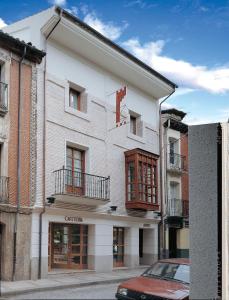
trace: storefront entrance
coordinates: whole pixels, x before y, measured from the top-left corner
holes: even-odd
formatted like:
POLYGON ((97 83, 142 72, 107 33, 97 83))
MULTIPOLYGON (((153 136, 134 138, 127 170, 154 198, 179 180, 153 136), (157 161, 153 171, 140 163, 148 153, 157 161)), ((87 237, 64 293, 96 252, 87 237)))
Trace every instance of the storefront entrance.
POLYGON ((88 269, 88 226, 79 224, 70 224, 50 223, 49 240, 49 255, 50 253, 49 262, 52 268, 80 269, 88 269))
POLYGON ((120 227, 114 227, 113 230, 113 266, 116 267, 120 267, 124 266, 124 228, 120 227))

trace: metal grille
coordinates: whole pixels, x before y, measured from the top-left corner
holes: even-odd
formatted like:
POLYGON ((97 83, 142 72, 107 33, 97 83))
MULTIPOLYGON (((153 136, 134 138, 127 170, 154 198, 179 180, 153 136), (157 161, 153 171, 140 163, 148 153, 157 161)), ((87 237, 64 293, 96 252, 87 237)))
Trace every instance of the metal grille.
POLYGON ((172 198, 168 200, 167 207, 167 215, 170 216, 188 217, 189 213, 189 202, 185 200, 173 198, 172 198))
POLYGON ((77 196, 81 196, 90 198, 94 198, 106 200, 109 200, 110 196, 109 194, 110 188, 110 177, 104 177, 71 170, 67 169, 61 169, 54 172, 55 180, 55 194, 69 194, 77 196))
POLYGON ((179 171, 184 171, 186 170, 185 161, 185 156, 175 153, 169 153, 169 168, 172 169, 179 171))

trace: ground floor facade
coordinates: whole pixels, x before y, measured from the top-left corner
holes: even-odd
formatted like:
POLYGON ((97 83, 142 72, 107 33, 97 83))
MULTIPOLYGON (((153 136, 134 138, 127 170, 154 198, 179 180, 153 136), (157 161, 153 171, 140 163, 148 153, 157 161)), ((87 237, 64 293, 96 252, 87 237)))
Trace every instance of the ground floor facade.
MULTIPOLYGON (((93 270, 99 272, 109 272, 116 268, 124 267, 133 268, 138 266, 151 264, 158 259, 158 225, 156 220, 126 216, 122 216, 78 211, 73 211, 49 208, 42 216, 42 226, 41 277, 44 278, 52 271, 58 269, 93 270)), ((39 213, 33 213, 32 217, 31 262, 31 278, 36 279, 38 274, 39 254, 39 213)))

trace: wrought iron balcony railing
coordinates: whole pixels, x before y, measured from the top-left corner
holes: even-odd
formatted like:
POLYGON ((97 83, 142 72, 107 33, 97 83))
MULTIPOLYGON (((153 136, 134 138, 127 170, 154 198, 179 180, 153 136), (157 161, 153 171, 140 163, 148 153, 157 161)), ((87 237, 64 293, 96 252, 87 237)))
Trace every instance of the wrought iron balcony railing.
POLYGON ((9 184, 9 179, 8 177, 0 176, 0 204, 8 204, 9 198, 9 194, 8 190, 9 184))
POLYGON ((169 153, 168 161, 168 165, 169 169, 179 171, 184 171, 186 170, 186 166, 185 163, 186 157, 182 155, 175 153, 169 153))
POLYGON ((8 111, 8 85, 5 83, 0 81, 0 116, 4 116, 8 111))
POLYGON ((84 173, 63 168, 59 170, 54 171, 55 181, 55 193, 53 194, 60 195, 69 195, 79 197, 98 199, 105 200, 109 200, 110 196, 110 177, 105 177, 84 173))
POLYGON ((189 215, 189 201, 180 199, 172 198, 168 200, 167 207, 167 214, 168 216, 181 217, 188 217, 189 215))

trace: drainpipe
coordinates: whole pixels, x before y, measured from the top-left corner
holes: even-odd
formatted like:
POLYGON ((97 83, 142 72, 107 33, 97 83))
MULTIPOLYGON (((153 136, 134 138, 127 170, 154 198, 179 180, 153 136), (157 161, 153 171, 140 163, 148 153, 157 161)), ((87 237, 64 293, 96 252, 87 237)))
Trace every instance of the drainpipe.
POLYGON ((13 264, 12 281, 15 281, 16 274, 16 270, 17 250, 17 236, 18 222, 20 206, 20 195, 21 185, 20 181, 21 165, 20 148, 21 150, 21 121, 22 105, 21 105, 23 95, 22 86, 22 63, 25 57, 27 49, 27 46, 25 45, 23 54, 19 62, 19 77, 18 81, 19 87, 18 110, 18 127, 17 138, 18 142, 17 153, 17 207, 14 226, 13 250, 13 264))
MULTIPOLYGON (((45 55, 44 70, 44 76, 43 83, 44 91, 43 95, 44 99, 43 112, 43 159, 43 188, 42 192, 43 198, 43 207, 39 217, 39 253, 38 272, 38 279, 41 279, 42 259, 42 217, 45 212, 45 200, 46 180, 46 161, 45 163, 46 157, 46 79, 47 59, 45 55)), ((47 42, 49 38, 53 32, 60 22, 62 17, 62 8, 59 14, 59 18, 58 20, 49 33, 46 37, 45 50, 46 54, 47 52, 47 42)))
POLYGON ((171 97, 171 95, 175 92, 175 88, 174 91, 170 94, 164 99, 161 102, 159 106, 159 142, 160 162, 160 193, 161 213, 161 220, 158 225, 158 256, 160 260, 161 258, 161 234, 162 233, 162 238, 163 258, 165 255, 165 247, 166 243, 165 230, 165 222, 164 218, 166 214, 164 216, 164 211, 163 182, 163 164, 162 160, 163 156, 163 141, 162 132, 163 132, 162 128, 161 109, 162 105, 167 99, 171 97), (161 232, 160 231, 161 226, 162 228, 162 232, 161 232))

